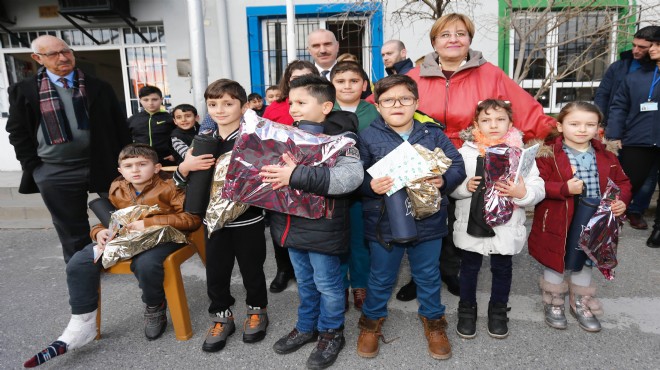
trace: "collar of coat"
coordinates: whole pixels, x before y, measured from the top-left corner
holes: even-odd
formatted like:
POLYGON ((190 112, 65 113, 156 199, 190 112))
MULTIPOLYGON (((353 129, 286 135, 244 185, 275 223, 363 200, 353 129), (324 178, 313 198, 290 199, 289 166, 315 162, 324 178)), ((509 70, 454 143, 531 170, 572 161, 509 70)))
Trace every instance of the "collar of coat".
MULTIPOLYGON (((420 67, 420 77, 439 77, 446 78, 438 63, 439 56, 435 51, 426 55, 422 64, 420 67)), ((478 67, 486 63, 481 52, 469 49, 467 62, 457 69, 454 74, 464 70, 478 67)))

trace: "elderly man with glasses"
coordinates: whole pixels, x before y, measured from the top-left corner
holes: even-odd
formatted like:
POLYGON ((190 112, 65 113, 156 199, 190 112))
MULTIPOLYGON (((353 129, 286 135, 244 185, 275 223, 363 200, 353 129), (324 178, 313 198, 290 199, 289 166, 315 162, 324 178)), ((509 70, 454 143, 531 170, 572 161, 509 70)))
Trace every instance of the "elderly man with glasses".
POLYGON ((131 141, 126 122, 126 118, 110 85, 76 68, 74 52, 64 41, 54 36, 44 35, 33 40, 31 57, 42 66, 36 74, 11 86, 9 90, 10 109, 6 129, 23 171, 19 192, 25 194, 39 192, 50 213, 63 249, 65 263, 79 250, 91 243, 87 209, 88 192, 107 193, 111 181, 118 176, 116 159, 122 147, 131 141))

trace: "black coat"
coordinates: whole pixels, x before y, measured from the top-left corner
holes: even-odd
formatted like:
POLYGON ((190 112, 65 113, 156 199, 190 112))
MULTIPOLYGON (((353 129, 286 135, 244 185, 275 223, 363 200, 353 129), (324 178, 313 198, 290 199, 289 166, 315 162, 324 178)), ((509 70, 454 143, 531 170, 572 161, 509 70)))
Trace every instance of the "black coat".
MULTIPOLYGON (((131 142, 130 136, 124 115, 113 90, 109 84, 86 73, 85 78, 90 124, 90 173, 89 192, 107 192, 111 183, 119 174, 117 170, 117 161, 119 153, 123 146, 131 142)), ((37 134, 41 116, 39 104, 39 90, 36 74, 11 86, 8 91, 10 106, 6 129, 9 134, 9 141, 14 146, 16 157, 21 164, 23 171, 19 192, 24 194, 40 192, 33 178, 33 170, 42 163, 37 153, 38 142, 37 134)))

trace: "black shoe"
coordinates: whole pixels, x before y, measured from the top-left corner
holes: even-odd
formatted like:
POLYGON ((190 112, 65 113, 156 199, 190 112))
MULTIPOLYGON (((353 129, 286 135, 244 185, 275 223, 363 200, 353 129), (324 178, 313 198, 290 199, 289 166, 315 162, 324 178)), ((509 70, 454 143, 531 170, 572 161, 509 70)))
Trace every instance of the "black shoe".
POLYGON ((473 339, 476 335, 477 307, 477 303, 473 304, 459 301, 458 312, 458 322, 456 330, 457 334, 461 337, 467 339, 473 339))
POLYGON ((417 298, 417 293, 416 291, 417 287, 415 282, 411 278, 411 281, 407 284, 400 288, 396 295, 396 299, 400 301, 409 301, 413 300, 417 298))
POLYGON ((654 226, 652 233, 650 236, 647 240, 646 245, 651 248, 660 248, 660 227, 656 227, 654 226))
POLYGON ((277 293, 281 292, 287 288, 289 280, 293 279, 294 275, 290 272, 278 270, 275 277, 271 283, 269 290, 273 293, 277 293))
POLYGON ((441 278, 442 282, 446 284, 448 290, 452 295, 456 296, 460 296, 460 288, 459 279, 457 275, 442 275, 441 278))
POLYGON ((147 306, 145 310, 144 316, 145 320, 145 325, 144 329, 145 335, 148 340, 154 340, 158 338, 163 334, 165 330, 167 325, 166 308, 166 301, 162 301, 164 302, 155 307, 151 307, 147 306))
POLYGON ((306 344, 309 343, 314 342, 317 340, 319 333, 315 330, 309 333, 299 332, 295 327, 291 332, 286 335, 278 340, 273 346, 274 351, 279 354, 286 354, 291 353, 296 351, 306 344))
POLYGON ((507 324, 509 320, 507 316, 507 312, 511 310, 505 303, 495 303, 489 302, 488 315, 488 333, 491 337, 495 338, 502 339, 507 337, 509 333, 507 324))
POLYGON ((332 329, 325 332, 319 333, 319 339, 315 348, 310 355, 307 361, 307 369, 324 369, 331 366, 336 360, 345 343, 345 339, 343 335, 343 329, 332 329))

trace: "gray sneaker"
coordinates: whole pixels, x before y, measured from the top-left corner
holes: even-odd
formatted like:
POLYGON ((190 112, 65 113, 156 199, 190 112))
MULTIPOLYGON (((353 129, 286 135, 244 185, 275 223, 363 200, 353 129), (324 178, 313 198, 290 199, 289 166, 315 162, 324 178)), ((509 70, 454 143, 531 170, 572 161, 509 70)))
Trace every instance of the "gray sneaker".
POLYGON ((244 323, 243 342, 248 343, 255 343, 264 339, 269 322, 266 310, 266 308, 249 307, 247 311, 247 317, 244 323))
POLYGON ((202 347, 202 350, 206 352, 216 352, 222 350, 225 346, 228 337, 235 332, 235 325, 233 316, 224 317, 212 316, 213 324, 208 331, 202 347))
POLYGON ((578 322, 580 327, 584 330, 590 332, 597 332, 601 331, 601 325, 599 321, 588 306, 584 302, 585 298, 587 300, 591 298, 589 297, 577 295, 575 297, 575 310, 571 305, 571 314, 576 318, 578 322))
POLYGON ((545 321, 547 325, 554 328, 563 330, 567 328, 567 320, 565 314, 565 309, 563 305, 562 306, 549 304, 544 304, 545 321))
POLYGON ((166 308, 166 301, 162 301, 164 302, 155 307, 151 307, 147 306, 144 313, 145 323, 144 331, 145 335, 148 340, 154 340, 158 338, 163 334, 165 330, 167 325, 166 308))
POLYGON ((317 341, 318 335, 318 331, 314 330, 313 332, 299 332, 295 327, 291 332, 278 340, 273 346, 274 351, 279 354, 286 354, 291 353, 296 351, 306 344, 317 341))

